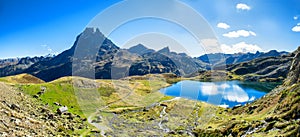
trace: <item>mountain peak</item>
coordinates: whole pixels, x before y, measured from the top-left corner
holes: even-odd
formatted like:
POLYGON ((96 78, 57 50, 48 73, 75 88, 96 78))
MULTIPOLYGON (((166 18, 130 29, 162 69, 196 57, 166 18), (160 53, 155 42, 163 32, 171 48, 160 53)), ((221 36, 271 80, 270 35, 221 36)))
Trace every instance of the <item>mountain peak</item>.
POLYGON ((166 47, 165 47, 162 49, 156 52, 161 53, 170 53, 170 50, 168 46, 166 47))
POLYGON ((148 53, 152 53, 155 52, 155 51, 146 47, 142 44, 138 44, 138 45, 132 47, 127 50, 131 53, 133 53, 141 55, 148 53))
POLYGON ((98 28, 93 28, 87 27, 81 34, 81 36, 87 37, 90 36, 95 36, 103 38, 105 37, 100 31, 98 28))
POLYGON ((140 48, 139 49, 145 50, 143 49, 149 49, 147 47, 142 44, 141 45, 140 43, 128 49, 140 48))

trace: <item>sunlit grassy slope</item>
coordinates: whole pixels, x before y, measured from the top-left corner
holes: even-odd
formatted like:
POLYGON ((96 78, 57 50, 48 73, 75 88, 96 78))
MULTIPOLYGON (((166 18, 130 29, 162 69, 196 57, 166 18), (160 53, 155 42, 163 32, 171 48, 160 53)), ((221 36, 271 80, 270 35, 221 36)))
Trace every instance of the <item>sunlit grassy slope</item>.
MULTIPOLYGON (((23 92, 35 97, 38 97, 43 102, 53 107, 53 111, 54 111, 61 106, 53 104, 57 102, 63 106, 67 106, 70 112, 83 116, 88 115, 93 112, 97 109, 108 106, 105 110, 109 112, 114 112, 119 113, 128 109, 139 108, 144 107, 158 101, 164 99, 164 95, 158 92, 158 89, 169 85, 163 80, 157 78, 150 79, 146 77, 139 80, 92 80, 84 78, 76 77, 64 77, 51 82, 34 84, 20 83, 15 85, 23 92), (46 91, 44 93, 39 95, 42 87, 46 87, 46 91)), ((3 81, 12 81, 10 77, 9 78, 5 77, 7 78, 2 78, 3 81)))
POLYGON ((8 83, 17 84, 19 83, 24 84, 31 84, 29 83, 34 84, 45 83, 44 81, 36 77, 29 74, 18 74, 20 75, 9 76, 0 78, 0 81, 8 83))

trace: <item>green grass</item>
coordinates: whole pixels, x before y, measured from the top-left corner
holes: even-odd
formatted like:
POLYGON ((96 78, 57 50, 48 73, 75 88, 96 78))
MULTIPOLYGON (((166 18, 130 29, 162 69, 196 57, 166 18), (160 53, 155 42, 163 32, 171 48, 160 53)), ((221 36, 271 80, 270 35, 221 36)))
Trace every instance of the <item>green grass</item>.
POLYGON ((117 111, 136 108, 137 107, 144 107, 153 103, 171 98, 173 97, 167 97, 157 91, 163 87, 168 86, 167 82, 156 80, 137 80, 133 82, 128 83, 120 81, 97 80, 97 83, 103 83, 100 87, 96 89, 88 88, 73 88, 71 77, 66 77, 48 83, 36 84, 17 84, 16 86, 23 92, 32 96, 36 95, 41 89, 41 87, 46 87, 46 92, 39 97, 40 100, 46 104, 49 104, 53 109, 53 111, 60 107, 55 105, 54 103, 57 102, 62 105, 68 107, 70 112, 79 115, 83 117, 92 113, 97 109, 109 105, 111 109, 113 109, 117 111), (114 89, 112 82, 117 83, 122 85, 117 85, 118 88, 114 89), (135 87, 133 93, 131 87, 135 87))
POLYGON ((54 105, 54 102, 57 102, 68 107, 70 112, 84 117, 84 116, 77 102, 76 96, 75 95, 73 86, 70 84, 60 84, 46 83, 44 84, 31 84, 21 85, 17 85, 22 91, 32 96, 36 95, 40 90, 41 88, 41 86, 43 86, 47 88, 46 92, 40 96, 41 101, 50 105, 51 106, 52 106, 54 113, 58 107, 59 109, 59 106, 54 105))

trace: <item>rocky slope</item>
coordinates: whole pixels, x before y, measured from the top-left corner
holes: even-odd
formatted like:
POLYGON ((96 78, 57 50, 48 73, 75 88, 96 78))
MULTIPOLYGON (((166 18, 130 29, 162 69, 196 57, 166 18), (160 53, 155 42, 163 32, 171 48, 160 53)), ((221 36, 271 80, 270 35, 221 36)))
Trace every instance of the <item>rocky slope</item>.
POLYGON ((289 72, 287 77, 284 81, 283 85, 276 88, 271 92, 260 99, 248 105, 235 109, 230 113, 235 116, 244 115, 246 119, 252 117, 257 121, 252 120, 252 123, 256 123, 256 126, 250 126, 250 124, 244 123, 238 123, 232 126, 229 130, 235 136, 245 135, 250 134, 254 134, 268 136, 280 135, 283 136, 300 136, 300 102, 300 66, 300 46, 296 51, 291 54, 292 58, 292 62, 289 68, 289 72))
POLYGON ((169 73, 173 73, 179 76, 182 76, 196 72, 200 69, 202 69, 203 63, 202 65, 200 61, 197 61, 185 54, 172 52, 170 50, 168 47, 166 47, 156 52, 149 52, 145 54, 142 55, 142 60, 138 61, 136 61, 130 68, 130 72, 129 70, 130 75, 139 75, 152 74, 169 73))
POLYGON ((40 101, 20 92, 16 89, 4 83, 0 82, 0 136, 6 137, 17 136, 67 136, 78 136, 86 131, 89 126, 87 124, 83 119, 75 115, 68 113, 61 115, 57 114, 51 110, 51 107, 43 104, 40 101))
POLYGON ((285 78, 286 78, 289 71, 289 68, 291 64, 294 55, 292 52, 291 54, 279 56, 277 57, 267 57, 259 58, 246 62, 230 65, 227 66, 226 70, 233 73, 233 74, 241 76, 243 80, 249 81, 270 80, 281 81, 285 78))

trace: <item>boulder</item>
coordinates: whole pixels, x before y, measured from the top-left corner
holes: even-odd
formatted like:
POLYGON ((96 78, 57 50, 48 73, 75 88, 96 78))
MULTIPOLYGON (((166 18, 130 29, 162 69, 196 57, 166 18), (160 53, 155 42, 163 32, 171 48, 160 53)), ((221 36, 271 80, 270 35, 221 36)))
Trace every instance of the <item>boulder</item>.
POLYGON ((15 104, 12 104, 10 107, 11 109, 16 110, 20 110, 20 109, 19 105, 15 104))
POLYGON ((64 107, 61 107, 57 109, 57 113, 60 114, 66 113, 68 110, 67 106, 62 106, 64 107))

